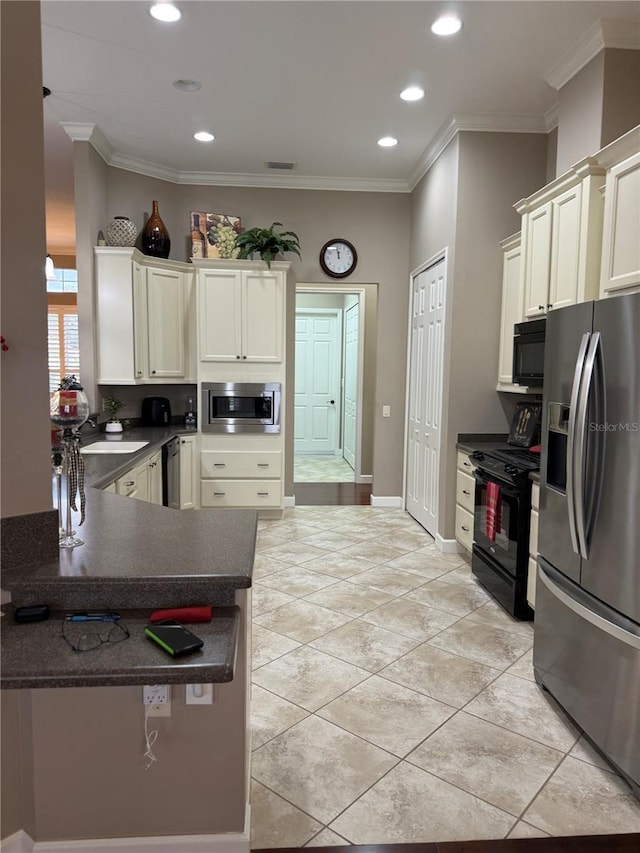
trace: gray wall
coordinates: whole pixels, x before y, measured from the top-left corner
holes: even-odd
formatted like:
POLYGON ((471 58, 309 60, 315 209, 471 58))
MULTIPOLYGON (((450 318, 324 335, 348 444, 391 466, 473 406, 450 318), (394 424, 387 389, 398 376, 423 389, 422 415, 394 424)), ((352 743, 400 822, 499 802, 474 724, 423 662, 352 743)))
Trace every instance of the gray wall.
MULTIPOLYGON (((402 495, 404 385, 408 307, 409 242, 411 199, 409 194, 189 186, 176 185, 114 168, 108 168, 104 184, 106 203, 103 222, 94 222, 90 245, 77 243, 77 256, 89 265, 96 233, 115 215, 128 215, 141 229, 154 198, 158 200, 161 215, 172 239, 171 258, 185 262, 189 256, 189 214, 192 209, 239 215, 245 228, 268 224, 277 219, 300 236, 302 261, 292 256, 294 280, 307 284, 334 285, 320 269, 319 250, 330 237, 342 236, 354 243, 358 252, 358 268, 344 285, 376 284, 378 289, 378 325, 373 346, 369 347, 367 380, 374 376, 370 417, 373 434, 372 462, 374 496, 402 495), (392 418, 381 418, 381 404, 391 405, 392 418)), ((293 322, 295 307, 293 293, 288 293, 287 349, 294 352, 293 322)), ((87 306, 81 306, 81 329, 92 329, 92 314, 87 306)), ((79 200, 76 195, 77 215, 81 219, 89 199, 79 200)), ((102 167, 96 163, 92 180, 100 183, 102 167)), ((287 471, 292 470, 292 451, 287 450, 287 471)), ((83 342, 83 352, 92 352, 93 342, 83 342)), ((80 287, 88 287, 88 272, 80 281, 80 287)), ((88 148, 90 143, 73 143, 76 149, 88 148)))
POLYGON ((545 182, 548 140, 544 134, 465 133, 459 134, 425 176, 413 194, 411 264, 413 270, 446 246, 449 250, 447 293, 445 356, 440 472, 439 532, 445 539, 454 537, 456 444, 458 432, 507 432, 508 420, 496 389, 502 280, 502 255, 498 242, 519 229, 519 219, 512 206, 516 200, 531 193, 545 182))
POLYGON ((600 147, 607 145, 640 123, 640 50, 606 49, 605 56, 602 125, 600 147))

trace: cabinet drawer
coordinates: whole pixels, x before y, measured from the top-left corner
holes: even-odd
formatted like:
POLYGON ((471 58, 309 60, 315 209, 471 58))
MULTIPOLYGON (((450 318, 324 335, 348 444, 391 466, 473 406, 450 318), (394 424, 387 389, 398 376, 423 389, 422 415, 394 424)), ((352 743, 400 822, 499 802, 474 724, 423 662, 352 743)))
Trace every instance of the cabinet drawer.
POLYGON ((530 524, 530 532, 529 553, 535 558, 538 552, 538 522, 539 516, 537 511, 532 510, 530 524))
POLYGON ((540 491, 539 484, 534 482, 532 483, 531 500, 531 505, 532 509, 539 510, 539 493, 540 491))
POLYGON ((474 508, 475 478, 459 470, 457 472, 456 495, 456 503, 471 513, 473 513, 474 508))
POLYGON ((137 478, 135 469, 133 469, 115 481, 115 489, 118 495, 133 496, 137 489, 137 478))
POLYGON ((201 456, 201 474, 203 478, 222 477, 226 479, 241 478, 259 478, 274 479, 282 476, 282 454, 278 451, 257 452, 253 451, 246 452, 238 451, 202 451, 201 456))
POLYGON ((281 507, 281 480, 274 481, 259 480, 202 480, 201 487, 201 507, 281 507))
POLYGON ((455 531, 456 539, 462 543, 464 547, 471 551, 473 542, 473 528, 474 520, 473 515, 462 507, 457 504, 456 509, 455 531))
POLYGON ((476 466, 474 462, 470 458, 469 454, 463 451, 458 450, 457 455, 457 468, 462 471, 472 475, 475 470, 476 466))

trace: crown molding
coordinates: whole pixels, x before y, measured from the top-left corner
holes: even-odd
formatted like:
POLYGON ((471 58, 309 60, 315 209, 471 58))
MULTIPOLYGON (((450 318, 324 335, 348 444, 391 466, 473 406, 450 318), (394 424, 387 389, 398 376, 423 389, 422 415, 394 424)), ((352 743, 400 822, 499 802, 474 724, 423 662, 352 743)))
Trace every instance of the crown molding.
POLYGON ((83 123, 61 122, 61 125, 71 140, 89 142, 101 156, 107 164, 113 156, 113 148, 98 126, 93 123, 83 123))
POLYGON ((515 115, 471 114, 453 114, 441 127, 423 154, 418 165, 411 175, 408 184, 411 192, 455 136, 460 132, 539 133, 546 134, 548 131, 545 118, 537 116, 515 115))
POLYGON ((592 25, 570 50, 566 52, 544 77, 545 81, 554 89, 559 90, 565 85, 601 51, 605 48, 634 49, 640 49, 640 22, 605 20, 599 20, 592 25))
POLYGON ((558 127, 559 121, 559 103, 557 102, 544 113, 544 123, 548 133, 558 127))

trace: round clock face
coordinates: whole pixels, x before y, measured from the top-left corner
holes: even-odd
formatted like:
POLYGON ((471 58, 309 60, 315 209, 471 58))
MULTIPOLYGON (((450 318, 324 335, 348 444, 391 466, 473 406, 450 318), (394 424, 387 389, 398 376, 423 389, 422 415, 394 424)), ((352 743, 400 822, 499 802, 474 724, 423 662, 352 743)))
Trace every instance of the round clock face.
POLYGON ((329 241, 323 246, 320 252, 320 264, 324 272, 328 275, 334 278, 342 278, 347 276, 353 272, 357 263, 357 253, 354 246, 347 240, 337 238, 329 241))

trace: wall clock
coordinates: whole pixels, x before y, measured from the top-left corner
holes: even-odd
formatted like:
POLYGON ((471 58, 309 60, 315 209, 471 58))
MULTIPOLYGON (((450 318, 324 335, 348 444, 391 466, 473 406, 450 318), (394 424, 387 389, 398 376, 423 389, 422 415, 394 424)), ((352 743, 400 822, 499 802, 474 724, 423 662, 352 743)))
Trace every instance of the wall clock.
POLYGON ((324 272, 329 276, 333 278, 343 278, 349 275, 355 270, 357 263, 357 253, 355 248, 352 243, 342 238, 334 238, 325 243, 321 250, 319 258, 320 264, 324 272))

